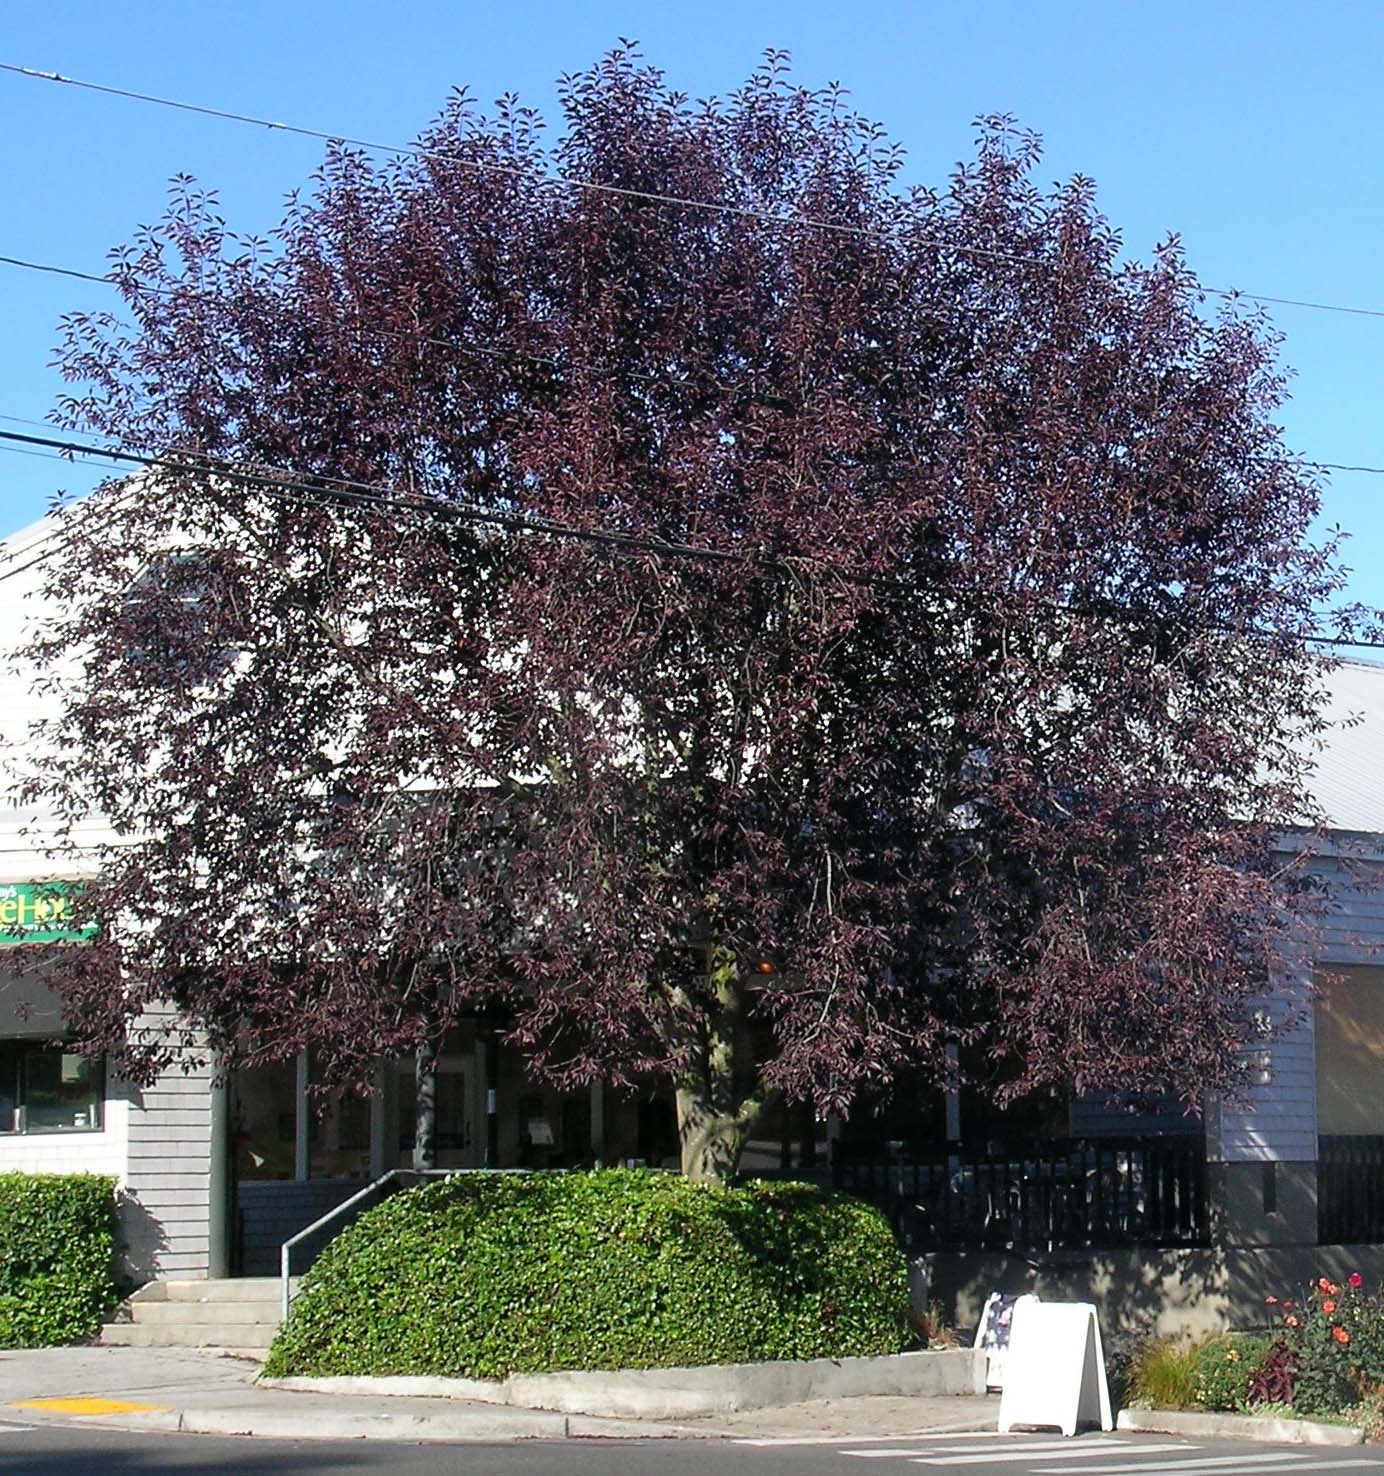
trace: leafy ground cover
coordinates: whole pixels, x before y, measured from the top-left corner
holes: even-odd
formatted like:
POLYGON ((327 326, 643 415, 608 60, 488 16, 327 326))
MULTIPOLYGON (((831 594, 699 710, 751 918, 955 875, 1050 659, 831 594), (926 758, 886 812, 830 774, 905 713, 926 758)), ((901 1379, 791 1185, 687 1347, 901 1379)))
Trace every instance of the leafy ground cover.
POLYGON ((730 1188, 640 1171, 608 1170, 581 1174, 464 1175, 400 1194, 366 1214, 333 1242, 309 1276, 264 1365, 268 1375, 429 1374, 499 1379, 516 1372, 653 1367, 893 1353, 907 1342, 907 1268, 885 1218, 865 1204, 806 1185, 753 1182, 730 1188))

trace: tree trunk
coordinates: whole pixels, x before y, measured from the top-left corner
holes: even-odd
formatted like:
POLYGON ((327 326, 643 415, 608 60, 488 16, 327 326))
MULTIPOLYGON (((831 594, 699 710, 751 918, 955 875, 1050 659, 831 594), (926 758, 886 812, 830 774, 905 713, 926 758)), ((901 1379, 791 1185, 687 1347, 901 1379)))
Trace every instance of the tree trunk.
POLYGON ((753 1089, 745 1095, 744 1081, 754 1079, 752 1062, 744 1070, 738 1058, 737 1029, 743 1001, 738 961, 725 949, 712 949, 708 964, 711 1007, 697 1042, 697 1054, 691 1070, 676 1084, 676 1102, 682 1174, 699 1182, 720 1182, 735 1174, 749 1129, 764 1103, 753 1089))
POLYGON ((685 1082, 677 1087, 676 1095, 681 1171, 687 1178, 701 1182, 720 1182, 735 1174, 750 1123, 738 1112, 718 1111, 713 1101, 692 1082, 685 1082))
POLYGON ((418 1048, 415 1058, 415 1138, 412 1157, 412 1167, 417 1170, 436 1168, 436 1063, 437 1051, 431 1039, 418 1048))

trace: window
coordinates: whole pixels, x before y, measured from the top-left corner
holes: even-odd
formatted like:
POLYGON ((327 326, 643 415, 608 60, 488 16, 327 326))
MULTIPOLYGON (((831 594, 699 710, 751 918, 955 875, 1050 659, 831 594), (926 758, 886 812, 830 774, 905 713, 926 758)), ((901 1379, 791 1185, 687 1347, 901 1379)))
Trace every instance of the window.
POLYGON ((1384 1133, 1384 969, 1378 965, 1328 966, 1316 974, 1315 1037, 1318 1131, 1325 1136, 1350 1135, 1378 1136, 1384 1133))
POLYGON ((56 1046, 13 1040, 0 1042, 0 1133, 44 1133, 100 1130, 103 1124, 104 1064, 56 1046))
POLYGON ((144 570, 124 594, 122 618, 127 640, 126 659, 158 684, 208 682, 225 674, 235 662, 235 642, 225 640, 240 633, 241 622, 238 613, 242 597, 228 571, 225 558, 207 550, 161 556, 144 570))

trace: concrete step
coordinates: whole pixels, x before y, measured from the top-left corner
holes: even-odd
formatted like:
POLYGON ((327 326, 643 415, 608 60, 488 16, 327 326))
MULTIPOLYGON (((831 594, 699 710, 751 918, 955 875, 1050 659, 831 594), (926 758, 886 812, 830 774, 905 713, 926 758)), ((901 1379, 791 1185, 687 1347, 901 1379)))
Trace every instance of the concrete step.
POLYGON ((281 1318, 281 1303, 277 1299, 263 1302, 132 1302, 128 1309, 128 1318, 119 1319, 140 1325, 170 1327, 199 1327, 229 1323, 262 1323, 276 1326, 281 1318))
POLYGON ((148 1283, 130 1298, 131 1303, 163 1302, 201 1303, 277 1302, 281 1294, 280 1280, 276 1277, 242 1277, 244 1278, 167 1280, 148 1283))
POLYGON ((98 1343, 103 1346, 142 1347, 208 1347, 247 1350, 268 1348, 278 1324, 224 1321, 219 1323, 169 1326, 138 1323, 115 1323, 104 1326, 98 1343))
POLYGON ((281 1284, 277 1278, 243 1278, 218 1280, 170 1280, 148 1284, 123 1303, 102 1331, 100 1342, 107 1346, 146 1347, 211 1347, 249 1350, 268 1348, 281 1319, 281 1284))

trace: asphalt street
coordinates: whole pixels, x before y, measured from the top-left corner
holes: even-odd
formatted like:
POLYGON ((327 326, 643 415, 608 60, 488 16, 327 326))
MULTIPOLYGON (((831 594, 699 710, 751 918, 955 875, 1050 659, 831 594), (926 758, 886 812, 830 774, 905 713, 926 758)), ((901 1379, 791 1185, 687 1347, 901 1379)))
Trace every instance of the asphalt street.
POLYGON ((1055 1435, 939 1435, 869 1442, 854 1438, 819 1442, 756 1442, 731 1440, 518 1442, 502 1445, 407 1445, 379 1442, 275 1441, 165 1434, 137 1434, 105 1428, 34 1427, 5 1421, 0 1427, 0 1476, 241 1476, 362 1476, 387 1471, 393 1476, 671 1476, 916 1476, 930 1469, 976 1476, 1233 1476, 1309 1476, 1309 1472, 1384 1472, 1384 1449, 1373 1447, 1298 1447, 1180 1440, 1174 1437, 1088 1434, 1069 1441, 1055 1435))

